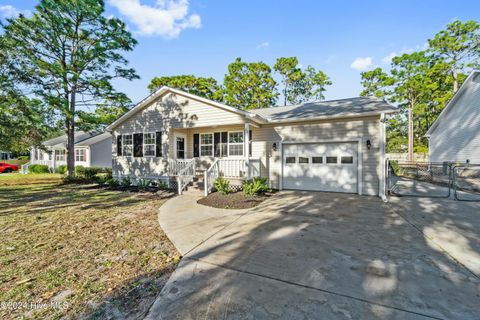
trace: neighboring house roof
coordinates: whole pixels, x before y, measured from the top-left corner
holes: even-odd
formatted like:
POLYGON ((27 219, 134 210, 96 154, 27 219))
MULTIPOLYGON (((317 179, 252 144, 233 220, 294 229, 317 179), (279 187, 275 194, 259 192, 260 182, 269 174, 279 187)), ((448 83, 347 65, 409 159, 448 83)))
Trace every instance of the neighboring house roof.
MULTIPOLYGON (((43 146, 54 148, 64 148, 66 145, 68 139, 66 134, 47 140, 43 142, 42 143, 43 146)), ((76 133, 75 131, 75 144, 99 135, 103 133, 98 131, 92 132, 77 131, 76 133)))
POLYGON ((455 94, 442 111, 436 120, 429 129, 425 135, 427 137, 431 135, 445 119, 446 115, 454 108, 458 100, 463 94, 467 89, 467 88, 471 82, 476 80, 480 75, 480 70, 473 70, 455 94))
POLYGON ((89 146, 104 140, 112 137, 110 133, 108 132, 105 132, 98 134, 78 142, 76 142, 75 146, 89 146))
POLYGON ((106 131, 111 131, 117 126, 122 123, 141 110, 157 98, 167 93, 173 93, 195 100, 241 115, 258 123, 300 121, 325 118, 348 117, 353 117, 373 115, 384 113, 393 113, 397 111, 393 106, 378 98, 370 97, 360 97, 336 100, 316 102, 310 102, 297 105, 282 107, 276 107, 257 109, 246 111, 179 90, 164 86, 141 101, 125 114, 107 127, 106 131))
POLYGON ((383 100, 378 98, 370 97, 356 97, 352 98, 326 101, 308 102, 296 105, 249 110, 251 112, 257 114, 271 122, 278 122, 300 120, 306 120, 323 118, 327 118, 359 116, 364 116, 383 113, 391 113, 396 112, 395 108, 383 100))
POLYGON ((154 92, 138 103, 130 110, 106 128, 107 131, 110 131, 117 126, 126 120, 145 107, 151 102, 163 95, 167 93, 172 93, 176 94, 195 100, 211 105, 220 109, 226 110, 246 117, 260 123, 264 122, 263 119, 253 114, 221 103, 208 99, 185 92, 181 90, 176 89, 164 86, 154 92))

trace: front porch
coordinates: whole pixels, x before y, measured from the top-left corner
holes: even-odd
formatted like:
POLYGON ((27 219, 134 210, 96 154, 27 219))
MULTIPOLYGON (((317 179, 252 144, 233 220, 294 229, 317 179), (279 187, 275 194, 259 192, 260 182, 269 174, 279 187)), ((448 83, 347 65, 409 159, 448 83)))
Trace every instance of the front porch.
POLYGON ((220 176, 230 180, 233 188, 239 188, 244 180, 254 176, 260 176, 260 159, 252 158, 252 131, 248 122, 240 125, 194 128, 174 128, 168 133, 169 147, 168 174, 177 184, 179 195, 194 181, 199 181, 194 185, 203 190, 206 196, 212 190, 214 181, 220 176))

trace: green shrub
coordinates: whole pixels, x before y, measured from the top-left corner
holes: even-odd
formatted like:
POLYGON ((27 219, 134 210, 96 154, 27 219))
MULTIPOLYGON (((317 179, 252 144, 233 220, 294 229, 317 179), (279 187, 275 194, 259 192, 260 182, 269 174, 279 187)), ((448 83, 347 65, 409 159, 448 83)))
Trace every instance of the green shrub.
POLYGON ((80 166, 75 166, 74 171, 74 175, 78 177, 84 177, 85 175, 85 169, 87 169, 83 166, 79 165, 80 166))
POLYGON ((132 184, 130 177, 124 177, 121 181, 121 186, 125 188, 129 188, 132 184))
POLYGON ((213 184, 215 188, 220 194, 225 195, 229 193, 230 193, 230 188, 229 190, 230 183, 228 180, 222 177, 218 177, 214 182, 213 184))
POLYGON ((88 180, 93 181, 94 181, 96 176, 104 171, 103 170, 101 167, 87 167, 83 169, 83 177, 88 180))
POLYGON ((106 184, 113 188, 118 187, 120 184, 119 180, 118 180, 114 178, 109 178, 111 179, 106 180, 106 184))
POLYGON ((137 187, 141 190, 147 190, 151 184, 151 180, 145 179, 139 179, 137 183, 137 187))
POLYGON ((247 196, 253 196, 258 195, 265 192, 269 192, 272 190, 271 189, 268 185, 267 180, 266 178, 258 177, 254 177, 253 179, 247 180, 243 182, 242 186, 244 195, 247 196))
POLYGON ((398 162, 399 161, 394 160, 390 160, 389 163, 392 170, 394 174, 395 175, 399 175, 400 168, 398 162))
POLYGON ((22 155, 24 156, 20 156, 19 155, 18 160, 28 160, 31 158, 27 155, 22 155))
POLYGON ((67 165, 61 165, 59 166, 55 169, 56 173, 62 174, 66 174, 67 170, 67 165))
POLYGON ((50 173, 49 167, 46 165, 37 164, 33 164, 28 167, 30 173, 50 173))
POLYGON ((97 175, 95 178, 95 180, 98 184, 103 186, 104 185, 108 183, 106 182, 112 178, 105 176, 107 175, 97 175))
POLYGON ((72 184, 85 183, 87 182, 84 177, 70 176, 67 175, 63 177, 62 180, 64 184, 72 184))
POLYGON ((157 185, 158 189, 161 190, 167 190, 169 187, 168 183, 166 181, 162 180, 158 180, 157 185))

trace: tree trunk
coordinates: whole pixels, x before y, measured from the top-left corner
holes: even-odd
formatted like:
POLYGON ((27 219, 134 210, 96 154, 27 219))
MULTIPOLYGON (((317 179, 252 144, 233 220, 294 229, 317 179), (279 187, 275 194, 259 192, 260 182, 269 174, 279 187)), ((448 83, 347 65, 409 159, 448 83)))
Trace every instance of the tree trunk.
POLYGON ((408 110, 408 149, 407 160, 409 161, 413 161, 414 159, 414 150, 413 152, 414 147, 414 143, 413 138, 414 140, 413 133, 413 104, 410 104, 410 106, 408 110))
POLYGON ((66 120, 67 134, 67 172, 69 177, 72 177, 74 175, 75 159, 75 121, 74 117, 75 113, 76 95, 75 90, 72 90, 69 105, 69 115, 66 120))
POLYGON ((456 70, 455 69, 452 71, 453 83, 453 92, 456 93, 458 89, 458 74, 456 70))

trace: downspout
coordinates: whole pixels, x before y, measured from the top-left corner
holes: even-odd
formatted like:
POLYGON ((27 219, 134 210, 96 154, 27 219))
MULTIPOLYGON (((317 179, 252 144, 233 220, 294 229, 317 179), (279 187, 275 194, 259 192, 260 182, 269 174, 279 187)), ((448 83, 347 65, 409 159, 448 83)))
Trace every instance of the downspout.
POLYGON ((386 188, 387 190, 386 181, 386 166, 387 166, 386 162, 387 160, 385 156, 386 146, 386 116, 383 112, 380 117, 380 168, 381 168, 380 172, 379 191, 379 195, 384 202, 388 201, 386 194, 386 188))

